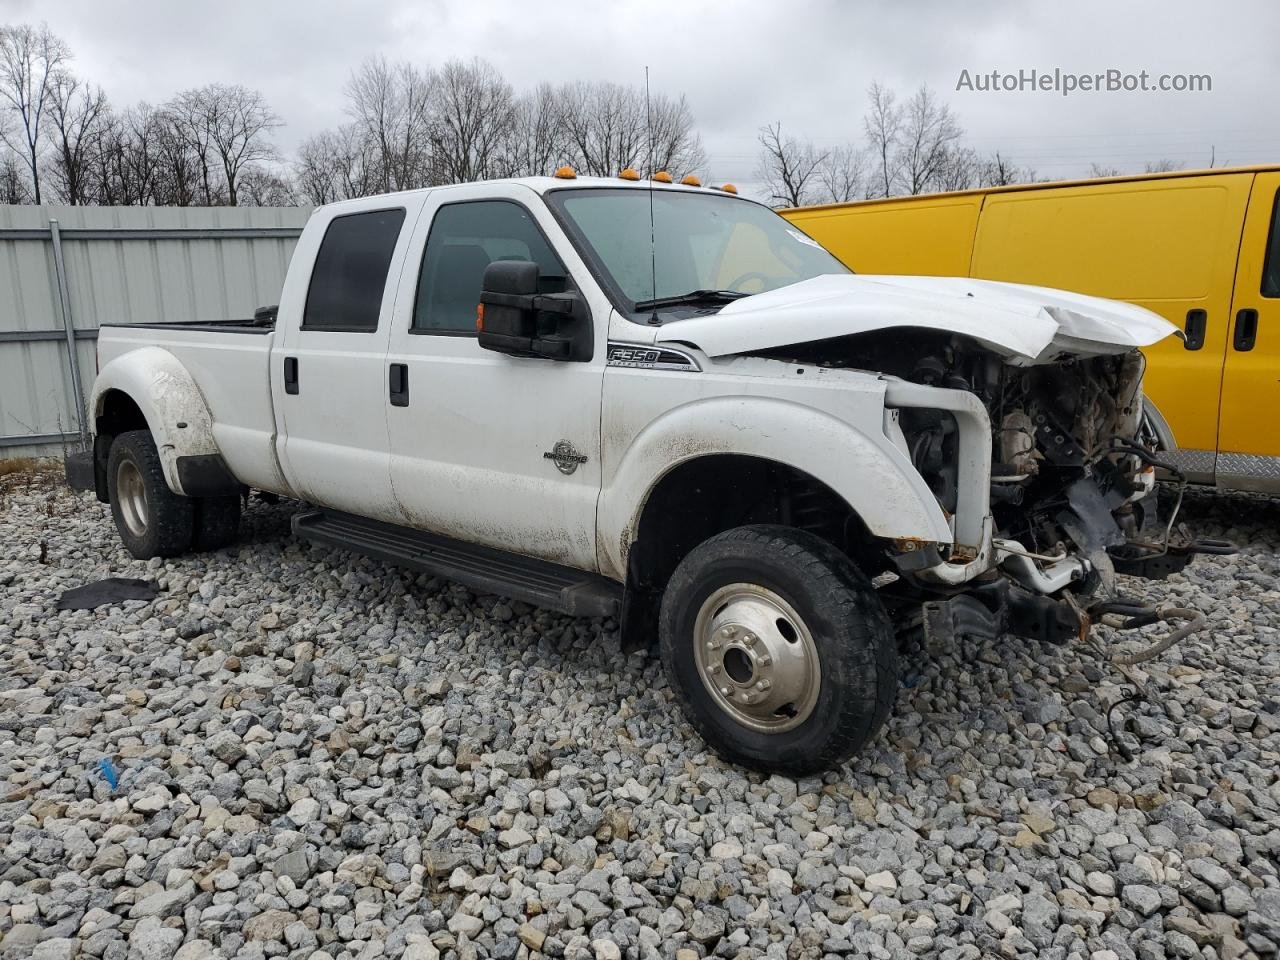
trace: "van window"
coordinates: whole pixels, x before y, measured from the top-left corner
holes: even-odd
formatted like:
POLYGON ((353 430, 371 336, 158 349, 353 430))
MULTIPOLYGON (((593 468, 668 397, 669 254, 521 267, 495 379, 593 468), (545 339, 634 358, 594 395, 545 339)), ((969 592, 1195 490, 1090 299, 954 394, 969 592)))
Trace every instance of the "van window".
POLYGON ((1280 298, 1280 191, 1278 191, 1273 207, 1272 221, 1269 235, 1267 251, 1264 259, 1263 278, 1261 292, 1264 297, 1280 298))
POLYGON ((334 218, 328 226, 316 257, 306 301, 301 329, 340 332, 372 332, 376 330, 390 264, 405 215, 403 207, 348 215, 334 218))
POLYGON ((503 260, 533 261, 540 267, 539 293, 563 292, 566 285, 566 271, 527 209, 512 201, 466 201, 442 206, 433 219, 420 270, 412 330, 424 333, 475 334, 476 314, 484 270, 492 262, 503 260))

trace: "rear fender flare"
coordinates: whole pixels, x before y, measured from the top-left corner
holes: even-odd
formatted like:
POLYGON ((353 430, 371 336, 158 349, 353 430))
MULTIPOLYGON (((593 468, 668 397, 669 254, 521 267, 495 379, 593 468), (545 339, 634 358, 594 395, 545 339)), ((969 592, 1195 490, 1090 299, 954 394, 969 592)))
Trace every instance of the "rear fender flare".
POLYGON ((156 444, 167 484, 175 493, 186 495, 179 469, 179 461, 188 457, 221 457, 213 433, 213 421, 207 405, 192 376, 173 353, 158 347, 143 347, 118 356, 99 370, 90 399, 90 407, 95 425, 102 414, 108 394, 116 390, 129 397, 140 409, 156 444))

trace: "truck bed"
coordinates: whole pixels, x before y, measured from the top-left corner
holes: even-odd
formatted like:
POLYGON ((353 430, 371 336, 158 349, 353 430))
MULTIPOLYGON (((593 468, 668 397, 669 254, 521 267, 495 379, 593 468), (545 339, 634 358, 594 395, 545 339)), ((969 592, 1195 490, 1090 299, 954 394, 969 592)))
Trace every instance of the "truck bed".
MULTIPOLYGON (((243 483, 254 488, 287 493, 274 448, 276 429, 270 379, 275 315, 264 322, 263 318, 189 322, 103 323, 97 343, 100 370, 118 358, 127 363, 129 354, 159 349, 172 355, 193 380, 210 413, 213 434, 231 472, 243 483)), ((139 369, 158 369, 155 360, 142 360, 139 369)))

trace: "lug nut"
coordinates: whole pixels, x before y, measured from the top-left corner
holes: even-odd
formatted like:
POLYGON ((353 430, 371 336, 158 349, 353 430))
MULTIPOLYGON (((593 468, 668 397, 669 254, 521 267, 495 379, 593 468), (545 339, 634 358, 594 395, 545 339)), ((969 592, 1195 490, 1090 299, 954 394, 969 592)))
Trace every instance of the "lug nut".
POLYGON ((727 625, 722 628, 721 632, 724 637, 729 638, 734 636, 736 632, 736 627, 732 625, 727 625))
POLYGON ((732 696, 730 687, 726 686, 722 686, 720 689, 721 694, 726 697, 730 697, 732 696))
POLYGON ((756 688, 761 691, 766 691, 770 689, 772 685, 769 679, 765 678, 757 682, 756 688))
POLYGON ((758 666, 765 667, 772 665, 772 660, 770 656, 765 654, 758 657, 757 662, 758 666))
POLYGON ((747 633, 744 637, 744 643, 749 647, 755 647, 758 638, 753 633, 747 633))
POLYGON ((708 667, 708 672, 713 675, 721 673, 721 667, 717 664, 713 664, 708 667))

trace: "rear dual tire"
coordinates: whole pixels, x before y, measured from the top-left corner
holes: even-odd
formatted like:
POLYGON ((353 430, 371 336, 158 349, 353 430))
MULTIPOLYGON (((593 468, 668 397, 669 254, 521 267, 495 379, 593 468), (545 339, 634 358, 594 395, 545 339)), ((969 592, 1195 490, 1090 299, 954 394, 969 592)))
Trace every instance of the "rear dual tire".
POLYGON ((898 680, 896 640, 888 615, 867 578, 839 551, 811 533, 781 526, 743 526, 715 536, 689 552, 670 579, 662 601, 659 632, 664 668, 690 722, 713 749, 732 763, 797 776, 825 770, 856 755, 873 739, 892 711, 898 680))
POLYGON ((241 499, 234 497, 191 498, 174 493, 167 484, 158 452, 149 430, 123 432, 115 438, 109 453, 107 470, 108 490, 114 522, 127 549, 138 559, 177 556, 191 549, 210 550, 227 546, 237 538, 241 499))

